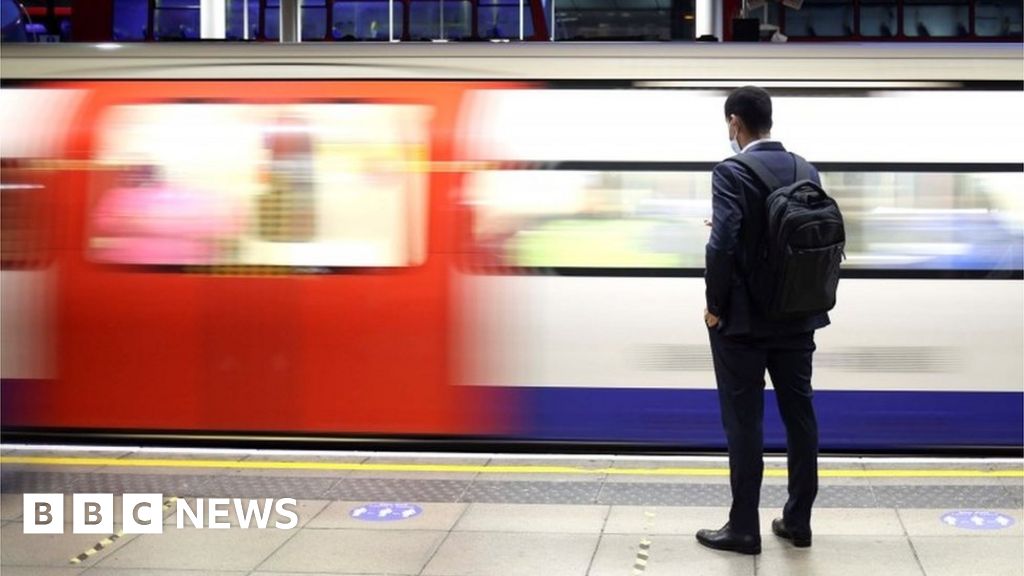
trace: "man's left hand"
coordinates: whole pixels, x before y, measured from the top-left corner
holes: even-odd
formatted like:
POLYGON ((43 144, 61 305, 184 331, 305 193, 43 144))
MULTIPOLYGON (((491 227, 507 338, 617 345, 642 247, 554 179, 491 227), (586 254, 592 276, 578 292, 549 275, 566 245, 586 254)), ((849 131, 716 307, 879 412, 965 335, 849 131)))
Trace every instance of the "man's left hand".
POLYGON ((708 328, 713 328, 717 326, 720 319, 706 309, 704 311, 704 319, 705 323, 708 328))

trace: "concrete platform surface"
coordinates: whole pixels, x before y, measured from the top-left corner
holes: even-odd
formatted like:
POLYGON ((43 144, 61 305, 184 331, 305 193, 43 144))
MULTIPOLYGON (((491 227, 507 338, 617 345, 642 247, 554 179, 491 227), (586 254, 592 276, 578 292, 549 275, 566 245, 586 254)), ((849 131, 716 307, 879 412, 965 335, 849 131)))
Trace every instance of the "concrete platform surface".
POLYGON ((785 465, 780 458, 768 458, 761 513, 763 553, 755 557, 704 549, 693 538, 699 528, 718 528, 727 518, 729 499, 727 464, 723 458, 460 454, 184 450, 3 446, 0 458, 0 571, 3 575, 176 576, 202 575, 611 576, 885 576, 1024 576, 1024 469, 1019 459, 821 458, 821 490, 813 517, 814 547, 799 550, 771 535, 769 524, 785 500, 785 465), (113 528, 105 533, 75 533, 73 494, 113 494, 113 528), (61 494, 64 514, 62 534, 26 534, 25 494, 61 494), (127 494, 160 494, 161 534, 133 534, 122 521, 127 494), (177 523, 181 505, 193 513, 203 504, 203 527, 177 523), (224 512, 213 520, 224 528, 210 527, 210 508, 224 512), (256 527, 256 517, 266 512, 265 528, 256 527))

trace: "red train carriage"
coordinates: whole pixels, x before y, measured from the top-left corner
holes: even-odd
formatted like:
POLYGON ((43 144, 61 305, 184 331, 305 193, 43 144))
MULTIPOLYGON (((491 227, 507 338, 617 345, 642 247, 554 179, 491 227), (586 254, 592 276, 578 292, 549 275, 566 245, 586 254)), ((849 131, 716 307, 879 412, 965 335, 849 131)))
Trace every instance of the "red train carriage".
POLYGON ((388 433, 450 435, 500 431, 503 425, 488 414, 485 389, 451 386, 451 268, 456 242, 453 200, 461 175, 451 169, 453 130, 460 98, 476 85, 433 82, 153 82, 119 81, 43 85, 43 89, 66 89, 73 112, 55 154, 57 164, 27 157, 11 167, 19 180, 44 187, 49 193, 45 221, 52 236, 46 256, 20 268, 25 273, 48 271, 53 303, 52 347, 57 353, 49 379, 5 378, 3 425, 179 431, 183 430, 377 434, 388 433), (195 200, 220 196, 236 205, 217 216, 217 207, 195 200))

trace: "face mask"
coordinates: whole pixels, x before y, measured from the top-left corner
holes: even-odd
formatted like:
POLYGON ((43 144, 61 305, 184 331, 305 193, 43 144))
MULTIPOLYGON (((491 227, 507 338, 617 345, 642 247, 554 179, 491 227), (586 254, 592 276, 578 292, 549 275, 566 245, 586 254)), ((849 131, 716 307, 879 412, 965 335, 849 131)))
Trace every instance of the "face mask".
POLYGON ((731 148, 735 154, 740 154, 742 150, 737 140, 738 136, 738 131, 736 138, 730 138, 730 144, 731 148))

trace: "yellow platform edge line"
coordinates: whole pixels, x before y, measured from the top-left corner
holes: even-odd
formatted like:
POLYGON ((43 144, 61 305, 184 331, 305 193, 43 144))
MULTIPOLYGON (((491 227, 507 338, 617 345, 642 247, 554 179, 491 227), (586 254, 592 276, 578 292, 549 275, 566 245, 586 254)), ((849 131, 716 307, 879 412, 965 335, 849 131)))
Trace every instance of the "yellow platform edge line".
MULTIPOLYGON (((622 476, 729 476, 728 468, 671 467, 649 468, 585 468, 566 466, 520 465, 418 464, 290 461, 241 461, 189 459, 104 458, 90 457, 2 456, 0 464, 14 464, 48 466, 89 466, 124 467, 248 469, 258 470, 359 471, 449 473, 569 474, 590 475, 604 474, 622 476)), ((829 478, 1024 478, 1024 470, 931 469, 820 469, 819 476, 829 478)), ((784 477, 788 474, 782 469, 766 469, 764 473, 766 477, 784 477)))

